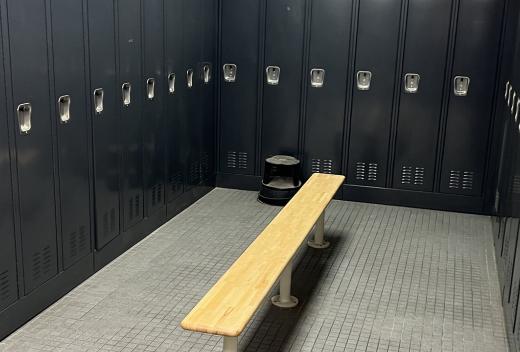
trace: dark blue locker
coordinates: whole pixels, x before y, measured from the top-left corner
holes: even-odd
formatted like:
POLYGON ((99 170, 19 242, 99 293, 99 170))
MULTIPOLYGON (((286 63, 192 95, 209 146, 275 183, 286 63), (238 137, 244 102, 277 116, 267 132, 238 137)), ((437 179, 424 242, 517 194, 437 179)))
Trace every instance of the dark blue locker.
POLYGON ((343 144, 343 130, 345 118, 346 88, 348 70, 352 1, 338 0, 329 0, 323 1, 313 0, 310 33, 310 49, 308 65, 304 77, 307 88, 305 131, 304 166, 306 177, 314 172, 339 174, 343 171, 341 165, 343 144), (335 50, 330 50, 333 46, 335 50))
MULTIPOLYGON (((0 139, 0 311, 12 303, 16 301, 18 297, 16 255, 15 246, 13 217, 12 186, 10 158, 10 154, 8 142, 7 123, 7 114, 5 96, 5 76, 3 66, 0 69, 0 93, 0 113, 2 117, 0 119, 0 129, 2 132, 0 139)), ((2 45, 0 45, 0 57, 4 58, 2 45)))
POLYGON ((401 10, 401 0, 362 0, 359 5, 357 44, 353 97, 348 158, 347 182, 353 184, 384 187, 386 183, 387 163, 395 81, 396 64, 401 10))
POLYGON ((184 80, 183 35, 182 27, 183 23, 183 0, 173 0, 164 2, 165 10, 165 63, 166 89, 167 93, 166 100, 166 115, 165 122, 166 130, 165 135, 167 150, 167 198, 169 204, 171 202, 183 193, 185 176, 182 146, 186 136, 186 104, 184 99, 186 87, 184 80))
POLYGON ((88 0, 89 42, 90 64, 90 90, 89 95, 92 100, 92 107, 91 115, 93 130, 94 171, 94 188, 96 231, 96 249, 100 249, 120 233, 119 193, 120 189, 120 155, 121 151, 119 118, 116 107, 116 99, 119 104, 120 90, 116 86, 115 21, 114 23, 115 7, 115 0, 88 0))
POLYGON ((22 239, 23 267, 26 294, 57 274, 57 233, 54 195, 52 127, 50 112, 51 108, 50 104, 46 26, 46 8, 44 0, 7 0, 13 98, 13 123, 15 127, 18 183, 20 206, 20 226, 22 239))
POLYGON ((496 76, 497 59, 500 40, 503 8, 503 0, 485 0, 479 1, 461 0, 457 27, 456 44, 450 88, 451 93, 445 133, 440 190, 445 193, 477 196, 481 194, 483 182, 493 101, 493 94, 496 76))
POLYGON ((141 65, 142 46, 141 33, 141 0, 118 0, 117 5, 118 24, 119 90, 119 106, 121 114, 122 148, 122 195, 121 200, 124 230, 128 229, 142 220, 144 215, 143 155, 142 132, 142 111, 144 86, 141 65))
POLYGON ((163 121, 163 101, 166 94, 164 68, 164 47, 163 0, 145 0, 143 4, 143 28, 144 38, 143 42, 144 68, 144 79, 141 83, 145 88, 143 112, 144 150, 144 173, 146 196, 146 212, 148 216, 162 208, 165 202, 165 184, 164 179, 165 175, 163 121))
POLYGON ((224 67, 219 67, 217 73, 221 75, 220 118, 220 142, 219 171, 226 173, 253 175, 255 171, 256 137, 257 129, 258 89, 259 51, 259 33, 262 1, 254 0, 226 0, 221 3, 221 62, 224 67))
POLYGON ((267 0, 266 15, 265 62, 263 75, 264 79, 262 125, 261 137, 261 154, 262 160, 269 156, 280 154, 299 156, 300 101, 303 59, 303 45, 305 22, 305 14, 306 0, 288 0, 282 2, 278 0, 267 0))
POLYGON ((89 182, 89 153, 87 147, 87 108, 86 101, 87 97, 86 88, 83 83, 85 79, 85 68, 82 0, 51 0, 53 57, 55 90, 53 101, 56 105, 55 114, 55 123, 57 124, 61 219, 61 229, 64 267, 66 268, 82 257, 91 252, 90 207, 89 182))
POLYGON ((452 6, 452 0, 434 0, 430 1, 416 0, 409 0, 403 61, 403 74, 400 85, 400 99, 395 151, 393 187, 421 191, 433 191, 435 174, 435 164, 437 152, 439 125, 441 114, 447 50, 452 6))

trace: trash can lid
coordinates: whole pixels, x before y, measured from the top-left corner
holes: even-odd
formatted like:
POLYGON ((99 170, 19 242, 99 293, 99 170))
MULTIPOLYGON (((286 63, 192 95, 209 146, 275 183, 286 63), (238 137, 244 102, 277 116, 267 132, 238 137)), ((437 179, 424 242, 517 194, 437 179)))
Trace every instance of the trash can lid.
POLYGON ((283 155, 276 155, 266 159, 266 162, 270 164, 277 165, 281 165, 292 166, 297 165, 301 162, 299 160, 291 156, 283 155))

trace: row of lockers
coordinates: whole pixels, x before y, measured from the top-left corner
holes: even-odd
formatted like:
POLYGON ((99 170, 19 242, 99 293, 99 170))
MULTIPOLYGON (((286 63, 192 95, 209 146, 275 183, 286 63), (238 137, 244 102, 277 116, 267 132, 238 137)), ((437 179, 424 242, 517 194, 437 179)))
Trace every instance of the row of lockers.
POLYGON ((503 11, 503 0, 391 0, 382 2, 377 0, 291 0, 285 1, 229 0, 222 3, 221 59, 223 74, 220 89, 220 136, 219 171, 224 174, 261 175, 262 160, 272 154, 291 154, 303 159, 305 172, 345 173, 349 184, 476 196, 482 193, 485 174, 503 11))
POLYGON ((520 243, 519 239, 520 201, 520 101, 518 97, 520 85, 520 68, 518 64, 520 57, 520 3, 516 1, 508 1, 506 5, 502 60, 500 64, 501 72, 499 84, 500 89, 497 102, 496 117, 498 121, 496 133, 500 157, 496 174, 496 194, 494 208, 495 213, 494 226, 494 242, 506 325, 511 351, 517 351, 520 346, 520 316, 518 307, 520 296, 520 243))
POLYGON ((0 105, 0 180, 0 232, 0 312, 62 272, 68 270, 84 257, 103 250, 116 237, 125 235, 144 220, 175 205, 177 199, 194 187, 209 184, 214 171, 215 116, 214 111, 215 88, 213 71, 216 53, 217 3, 211 0, 2 0, 0 4, 2 45, 0 55, 5 62, 0 72, 0 105))

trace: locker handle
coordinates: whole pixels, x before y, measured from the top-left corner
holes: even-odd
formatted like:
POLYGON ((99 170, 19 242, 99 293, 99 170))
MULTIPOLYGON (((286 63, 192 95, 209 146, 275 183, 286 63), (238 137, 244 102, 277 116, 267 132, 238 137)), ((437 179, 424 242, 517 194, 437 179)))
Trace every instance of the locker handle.
POLYGON ((510 83, 508 80, 506 83, 506 87, 504 97, 505 100, 507 100, 509 89, 510 83))
POLYGON ((129 106, 131 103, 131 84, 127 82, 122 84, 122 95, 123 105, 125 106, 129 106))
POLYGON ((357 76, 357 89, 361 91, 366 91, 370 90, 371 85, 372 73, 369 71, 358 71, 357 76))
POLYGON ((515 113, 514 112, 514 110, 516 106, 516 101, 517 99, 516 92, 514 92, 513 95, 511 107, 511 114, 515 113))
POLYGON ((511 86, 510 84, 508 95, 507 101, 507 105, 510 106, 511 100, 511 94, 513 90, 512 84, 511 86))
POLYGON ((94 101, 95 111, 97 114, 101 114, 103 112, 104 108, 104 90, 101 88, 99 88, 94 90, 94 101))
POLYGON ((278 66, 268 66, 266 69, 266 80, 268 85, 278 85, 280 80, 281 68, 278 66))
POLYGON ((187 87, 191 89, 193 86, 193 68, 192 70, 191 68, 186 71, 187 83, 187 87))
POLYGON ((520 113, 520 99, 518 99, 517 103, 515 116, 514 119, 515 117, 515 122, 518 122, 519 115, 520 113))
POLYGON ((28 103, 24 103, 17 106, 17 114, 19 125, 20 130, 20 134, 25 135, 29 133, 31 129, 32 104, 28 103))
POLYGON ((175 85, 176 77, 175 73, 170 73, 168 76, 168 88, 169 94, 174 94, 175 92, 175 85))
POLYGON ((209 84, 211 80, 211 69, 210 64, 204 64, 203 67, 203 80, 204 84, 209 84))
POLYGON ((418 92, 419 88, 420 78, 421 78, 419 74, 413 73, 407 73, 405 76, 405 92, 410 94, 414 94, 418 92))
POLYGON ((232 83, 236 81, 237 68, 236 64, 231 64, 227 63, 229 64, 224 64, 223 67, 224 81, 227 82, 232 83))
POLYGON ((71 115, 70 112, 71 103, 71 99, 69 95, 65 95, 58 98, 58 106, 60 122, 63 124, 69 123, 71 115))
POLYGON ((147 90, 147 96, 149 100, 153 100, 155 97, 155 79, 153 78, 148 78, 146 82, 147 90))
POLYGON ((325 70, 320 68, 313 68, 310 73, 311 79, 311 87, 316 88, 320 88, 324 86, 325 76, 325 70))
POLYGON ((468 95, 470 83, 470 78, 466 76, 456 76, 454 79, 454 92, 455 96, 463 97, 468 95))

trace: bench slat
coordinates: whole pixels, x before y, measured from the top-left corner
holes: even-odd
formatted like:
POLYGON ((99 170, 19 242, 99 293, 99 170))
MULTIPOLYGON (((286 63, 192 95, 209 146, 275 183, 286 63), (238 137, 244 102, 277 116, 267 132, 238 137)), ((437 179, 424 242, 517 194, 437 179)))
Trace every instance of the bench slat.
POLYGON ((345 176, 321 174, 313 174, 302 188, 238 259, 195 307, 183 321, 180 325, 186 330, 232 337, 240 335, 271 289, 276 283, 282 272, 294 256, 331 200, 344 181, 345 176))

